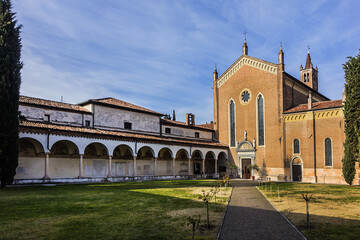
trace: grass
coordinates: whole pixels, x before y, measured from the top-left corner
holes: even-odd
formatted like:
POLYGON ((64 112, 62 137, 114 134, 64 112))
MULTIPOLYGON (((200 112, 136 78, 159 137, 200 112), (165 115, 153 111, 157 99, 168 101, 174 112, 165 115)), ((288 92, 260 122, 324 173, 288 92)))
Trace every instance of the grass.
POLYGON ((264 184, 259 188, 264 194, 303 234, 307 239, 359 239, 360 233, 360 188, 355 186, 352 187, 341 185, 307 184, 303 183, 267 183, 266 188, 264 184), (305 202, 302 198, 301 194, 307 193, 314 195, 309 204, 310 220, 310 228, 306 228, 306 207, 305 202), (278 200, 278 196, 277 187, 279 187, 280 203, 278 200), (272 191, 270 192, 270 185, 272 191))
MULTIPOLYGON (((138 182, 80 185, 60 185, 53 187, 36 186, 28 187, 17 187, 0 190, 0 239, 185 239, 191 237, 191 228, 186 226, 186 218, 200 213, 202 221, 201 225, 205 225, 206 212, 206 206, 197 196, 203 189, 208 190, 219 183, 214 180, 187 180, 183 181, 138 182)), ((222 217, 231 189, 227 188, 226 196, 221 201, 218 194, 218 211, 214 211, 214 205, 212 201, 210 214, 211 224, 216 227, 209 230, 202 227, 196 233, 199 239, 215 239, 220 226, 222 217)))

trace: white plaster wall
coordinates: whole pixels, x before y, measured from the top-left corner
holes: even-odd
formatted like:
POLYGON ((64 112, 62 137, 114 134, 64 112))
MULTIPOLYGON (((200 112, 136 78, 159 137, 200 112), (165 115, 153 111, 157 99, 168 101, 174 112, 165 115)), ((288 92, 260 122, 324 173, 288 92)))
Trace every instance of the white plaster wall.
POLYGON ((113 160, 112 163, 112 170, 111 168, 112 173, 112 177, 132 176, 133 176, 133 160, 113 160))
POLYGON ((140 176, 150 176, 154 175, 154 160, 137 160, 136 163, 137 171, 137 175, 140 176))
POLYGON ((58 158, 50 157, 49 160, 49 169, 48 176, 51 178, 73 178, 79 176, 79 158, 58 158))
MULTIPOLYGON (((82 126, 83 124, 83 118, 82 113, 73 112, 69 111, 55 110, 41 108, 37 107, 20 105, 19 110, 23 116, 25 116, 28 120, 43 121, 47 121, 47 119, 44 115, 50 115, 50 121, 56 123, 60 124, 64 124, 78 126, 82 126)), ((91 123, 92 121, 92 116, 89 114, 84 114, 84 123, 86 119, 87 121, 88 119, 91 123)))
POLYGON ((124 122, 132 122, 132 130, 137 131, 143 131, 156 133, 160 133, 160 120, 159 116, 132 111, 130 111, 119 109, 107 107, 96 105, 95 108, 95 127, 103 127, 113 129, 124 129, 124 122))
POLYGON ((167 160, 157 160, 157 175, 164 176, 168 175, 172 175, 172 164, 173 164, 171 159, 167 160))
POLYGON ((195 138, 195 132, 199 132, 200 138, 208 139, 212 139, 212 132, 188 128, 184 127, 180 127, 171 125, 162 125, 162 132, 163 136, 175 136, 190 137, 195 138), (166 134, 165 132, 165 128, 170 128, 171 130, 171 134, 166 134))
POLYGON ((40 178, 44 177, 45 171, 45 157, 19 157, 18 162, 18 167, 17 167, 15 179, 27 179, 40 178))

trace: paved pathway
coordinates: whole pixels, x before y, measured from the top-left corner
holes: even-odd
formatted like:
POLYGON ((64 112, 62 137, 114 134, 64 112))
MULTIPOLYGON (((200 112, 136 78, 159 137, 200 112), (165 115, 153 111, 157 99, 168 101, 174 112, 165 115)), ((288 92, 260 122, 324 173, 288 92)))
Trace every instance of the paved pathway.
POLYGON ((291 240, 304 239, 284 218, 267 200, 254 186, 254 182, 249 181, 233 180, 232 183, 234 186, 232 197, 225 217, 219 240, 254 239, 282 239, 291 240))

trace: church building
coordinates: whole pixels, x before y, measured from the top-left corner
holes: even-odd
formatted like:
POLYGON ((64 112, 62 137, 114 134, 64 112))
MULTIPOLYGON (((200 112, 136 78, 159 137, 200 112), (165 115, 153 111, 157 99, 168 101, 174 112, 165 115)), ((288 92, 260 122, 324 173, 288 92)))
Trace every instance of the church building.
MULTIPOLYGON (((238 168, 238 173, 241 178, 247 179, 252 177, 282 181, 301 181, 305 182, 345 184, 342 174, 342 161, 344 150, 343 144, 345 139, 343 105, 343 100, 331 100, 319 92, 318 77, 318 68, 313 65, 309 52, 308 52, 305 66, 300 66, 300 80, 285 72, 284 53, 281 46, 278 55, 278 63, 271 63, 248 55, 248 47, 245 39, 242 54, 219 78, 216 67, 213 76, 214 124, 215 135, 221 143, 226 143, 230 150, 229 158, 238 168), (260 169, 254 170, 255 163, 260 169)), ((354 184, 360 184, 358 164, 354 184)))

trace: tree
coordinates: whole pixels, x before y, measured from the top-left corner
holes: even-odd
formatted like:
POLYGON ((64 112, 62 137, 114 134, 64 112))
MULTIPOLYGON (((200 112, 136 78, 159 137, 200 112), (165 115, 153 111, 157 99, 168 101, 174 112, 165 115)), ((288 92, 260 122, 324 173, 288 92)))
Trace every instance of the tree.
POLYGON ((23 65, 20 60, 21 52, 21 44, 20 33, 21 25, 17 25, 17 20, 15 20, 15 14, 11 10, 11 4, 10 0, 0 0, 0 104, 0 175, 1 187, 4 188, 7 184, 11 184, 13 181, 18 163, 18 129, 19 123, 18 118, 19 92, 21 80, 20 71, 23 65))
POLYGON ((211 192, 205 192, 205 190, 202 190, 202 194, 199 195, 199 199, 203 200, 206 204, 206 212, 207 224, 207 228, 210 228, 209 213, 209 201, 210 201, 212 197, 211 192))
POLYGON ((360 136, 359 132, 360 126, 360 62, 360 54, 355 57, 348 57, 349 59, 343 66, 345 73, 345 103, 344 107, 345 125, 345 131, 346 139, 344 145, 344 156, 342 160, 342 169, 344 178, 347 183, 351 185, 355 176, 356 171, 355 166, 356 161, 359 161, 359 140, 360 136))

